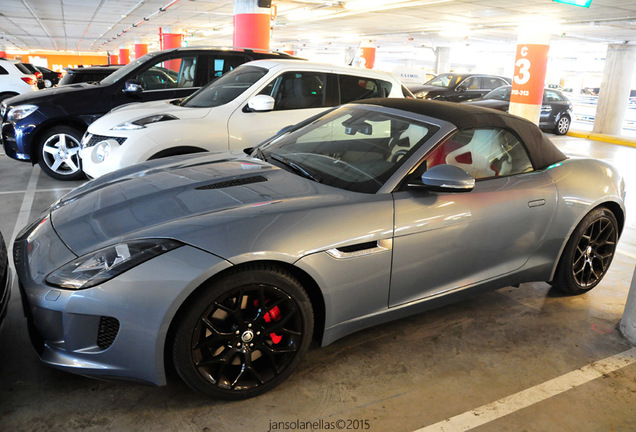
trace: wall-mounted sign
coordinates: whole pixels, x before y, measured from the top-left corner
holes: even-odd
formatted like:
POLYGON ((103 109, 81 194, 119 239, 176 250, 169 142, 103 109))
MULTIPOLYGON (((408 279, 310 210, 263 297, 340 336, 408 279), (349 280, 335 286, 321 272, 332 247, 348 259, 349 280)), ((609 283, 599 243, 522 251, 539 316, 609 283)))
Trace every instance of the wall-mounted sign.
POLYGON ((511 97, 510 101, 513 102, 534 105, 541 105, 547 65, 549 46, 536 44, 519 44, 517 50, 511 97))
POLYGON ((554 2, 571 5, 589 8, 591 4, 592 0, 553 0, 554 2))

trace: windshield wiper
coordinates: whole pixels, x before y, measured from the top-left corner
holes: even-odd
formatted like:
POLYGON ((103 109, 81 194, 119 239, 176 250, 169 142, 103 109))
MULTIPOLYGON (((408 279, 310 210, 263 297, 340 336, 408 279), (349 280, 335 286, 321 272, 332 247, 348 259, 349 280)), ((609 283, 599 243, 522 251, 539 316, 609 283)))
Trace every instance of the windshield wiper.
MULTIPOLYGON (((307 178, 316 182, 321 183, 322 181, 320 178, 306 170, 305 168, 295 163, 284 157, 277 154, 271 153, 270 158, 282 163, 296 172, 307 178)), ((257 149, 257 152, 261 149, 257 149)))

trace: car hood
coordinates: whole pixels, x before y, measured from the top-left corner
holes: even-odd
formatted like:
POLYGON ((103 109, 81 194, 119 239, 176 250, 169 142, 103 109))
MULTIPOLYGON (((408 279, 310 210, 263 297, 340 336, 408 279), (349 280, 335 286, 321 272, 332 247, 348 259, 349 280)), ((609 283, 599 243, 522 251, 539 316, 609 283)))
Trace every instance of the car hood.
POLYGON ((132 121, 146 117, 162 114, 171 114, 180 119, 196 119, 204 117, 212 108, 187 108, 172 104, 170 100, 161 100, 159 101, 127 104, 114 109, 94 122, 89 128, 89 132, 93 133, 98 130, 108 129, 128 121, 132 121))
POLYGON ((14 106, 24 104, 31 104, 50 103, 55 102, 60 99, 81 95, 88 98, 90 94, 101 91, 100 86, 95 84, 81 83, 49 88, 41 89, 35 92, 24 94, 11 98, 10 105, 14 106))
MULTIPOLYGON (((87 183, 68 194, 52 207, 51 220, 58 235, 75 254, 82 255, 102 247, 129 239, 154 237, 173 238, 220 255, 219 248, 231 255, 228 250, 250 237, 249 244, 254 245, 256 238, 265 239, 263 234, 250 233, 280 225, 280 230, 289 230, 290 224, 297 224, 308 218, 299 214, 316 208, 325 209, 340 205, 349 205, 366 194, 357 194, 322 185, 262 161, 237 153, 217 153, 152 161, 111 174, 87 183)), ((316 215, 316 224, 325 224, 325 215, 316 215)), ((365 214, 359 214, 358 225, 365 214)))

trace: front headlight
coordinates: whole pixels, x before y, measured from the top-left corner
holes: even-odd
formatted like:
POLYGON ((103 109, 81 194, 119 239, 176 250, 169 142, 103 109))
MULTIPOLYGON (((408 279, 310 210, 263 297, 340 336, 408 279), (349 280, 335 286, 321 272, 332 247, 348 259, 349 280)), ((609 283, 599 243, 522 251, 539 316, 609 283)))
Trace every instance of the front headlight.
POLYGON ((89 288, 107 281, 144 262, 183 245, 177 241, 169 239, 146 239, 131 241, 110 246, 78 258, 50 273, 45 279, 48 284, 64 288, 76 290, 89 288))
POLYGON ((39 108, 35 105, 29 105, 22 105, 16 106, 12 108, 8 111, 7 120, 10 121, 17 121, 21 120, 25 118, 35 111, 39 108))
POLYGON ((145 128, 147 124, 150 124, 164 121, 173 120, 177 120, 178 118, 170 114, 158 114, 131 121, 127 121, 112 128, 112 130, 135 130, 145 128))

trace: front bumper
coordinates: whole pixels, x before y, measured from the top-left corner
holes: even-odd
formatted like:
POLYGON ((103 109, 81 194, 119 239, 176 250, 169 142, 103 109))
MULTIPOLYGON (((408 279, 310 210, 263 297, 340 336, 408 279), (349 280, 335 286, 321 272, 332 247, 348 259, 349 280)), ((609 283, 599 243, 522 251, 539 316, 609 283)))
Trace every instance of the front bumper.
POLYGON ((100 285, 85 290, 68 290, 47 285, 45 279, 48 273, 76 257, 57 236, 49 220, 45 219, 41 224, 23 234, 16 241, 14 247, 15 262, 25 314, 27 318, 32 342, 42 361, 54 367, 82 375, 140 381, 161 385, 166 383, 164 367, 164 350, 169 327, 179 308, 187 297, 217 268, 227 268, 228 263, 213 255, 188 246, 178 248, 146 262, 100 285))

